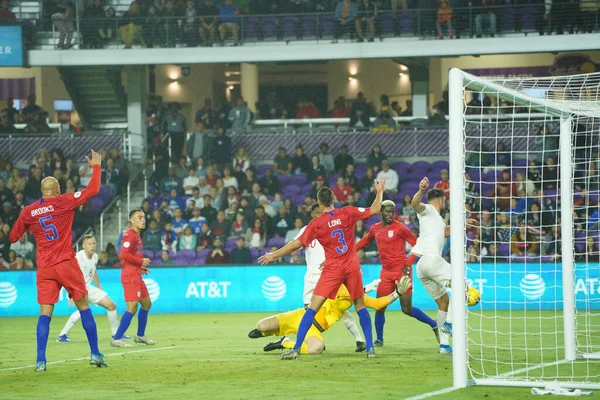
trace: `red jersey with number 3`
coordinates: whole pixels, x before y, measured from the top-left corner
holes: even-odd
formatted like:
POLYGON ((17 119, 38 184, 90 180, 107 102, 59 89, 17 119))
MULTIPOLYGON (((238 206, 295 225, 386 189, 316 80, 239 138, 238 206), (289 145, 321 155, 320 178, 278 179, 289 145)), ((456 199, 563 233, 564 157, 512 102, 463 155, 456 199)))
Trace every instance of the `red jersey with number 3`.
POLYGON ((322 214, 317 218, 312 220, 307 226, 303 234, 298 240, 306 247, 310 245, 313 240, 317 239, 323 247, 325 251, 325 267, 344 269, 349 266, 359 266, 358 258, 355 249, 354 226, 357 221, 363 219, 368 219, 370 216, 370 209, 350 207, 339 208, 322 214))
POLYGON ((37 248, 36 255, 36 263, 38 269, 50 268, 64 261, 75 259, 75 253, 72 247, 72 224, 75 210, 97 194, 100 188, 101 168, 96 164, 93 168, 93 175, 87 188, 77 192, 60 195, 54 198, 43 198, 24 208, 21 212, 10 233, 10 241, 14 243, 18 241, 29 228, 35 240, 37 248))
POLYGON ((122 242, 122 246, 120 250, 119 257, 122 261, 121 283, 134 283, 140 281, 142 278, 141 268, 143 263, 143 247, 140 235, 132 228, 123 233, 122 242))
POLYGON ((382 264, 382 269, 397 272, 401 271, 407 263, 405 245, 407 242, 413 247, 416 243, 416 237, 405 224, 399 222, 395 220, 385 228, 380 222, 371 226, 369 233, 356 244, 356 249, 358 250, 363 248, 374 240, 376 240, 380 259, 382 264))

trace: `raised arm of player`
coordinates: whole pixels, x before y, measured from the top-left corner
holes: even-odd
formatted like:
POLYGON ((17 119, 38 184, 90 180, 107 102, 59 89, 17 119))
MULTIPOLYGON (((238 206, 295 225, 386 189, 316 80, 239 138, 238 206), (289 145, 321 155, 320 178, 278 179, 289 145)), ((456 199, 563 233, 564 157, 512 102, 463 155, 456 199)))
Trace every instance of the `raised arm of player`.
POLYGON ((377 215, 380 213, 381 205, 383 198, 383 193, 385 189, 385 185, 386 181, 385 177, 382 177, 379 181, 375 180, 373 185, 376 192, 376 197, 370 209, 370 215, 377 215))
POLYGON ((19 217, 14 224, 9 235, 9 239, 11 243, 16 243, 25 233, 29 227, 25 221, 25 217, 24 213, 20 213, 19 217))
POLYGON ((63 195, 68 196, 67 199, 73 201, 67 206, 71 209, 74 209, 88 202, 88 200, 96 196, 99 192, 101 184, 101 173, 102 175, 101 166, 102 156, 91 149, 91 159, 86 156, 86 160, 93 170, 92 177, 87 187, 82 190, 72 194, 63 195))
POLYGON ((425 209, 425 205, 421 201, 423 195, 429 186, 429 181, 427 177, 424 177, 421 181, 419 185, 419 189, 416 194, 412 197, 411 205, 417 214, 421 214, 425 209))
POLYGON ((414 234, 406 225, 402 224, 400 226, 400 236, 408 243, 412 246, 416 245, 417 238, 414 234))
POLYGON ((368 231, 370 232, 366 235, 355 244, 355 247, 357 251, 365 247, 371 243, 375 240, 375 236, 372 234, 371 230, 368 231))

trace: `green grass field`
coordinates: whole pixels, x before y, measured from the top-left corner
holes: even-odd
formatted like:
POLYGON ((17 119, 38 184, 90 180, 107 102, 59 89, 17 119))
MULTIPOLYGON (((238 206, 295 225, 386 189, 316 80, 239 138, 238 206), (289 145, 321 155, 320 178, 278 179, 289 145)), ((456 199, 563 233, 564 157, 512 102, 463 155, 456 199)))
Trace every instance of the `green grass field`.
MULTIPOLYGON (((100 369, 89 366, 86 360, 75 360, 90 355, 81 324, 71 330, 71 343, 56 343, 55 339, 67 317, 53 318, 47 355, 48 362, 67 361, 49 365, 46 373, 33 373, 36 350, 35 333, 36 318, 0 318, 0 399, 7 399, 111 399, 141 398, 146 399, 255 399, 262 398, 297 399, 365 398, 374 399, 400 399, 446 388, 452 385, 451 356, 437 354, 437 343, 429 328, 397 312, 390 312, 387 318, 385 347, 378 349, 378 358, 369 361, 363 353, 353 353, 353 339, 341 322, 325 335, 327 350, 320 356, 302 356, 298 361, 279 361, 278 352, 264 353, 262 348, 271 338, 250 340, 246 335, 265 314, 192 314, 150 315, 147 333, 158 342, 155 347, 110 348, 108 324, 104 316, 97 316, 101 350, 108 356, 109 369, 100 369)), ((436 397, 442 399, 534 399, 528 388, 471 387, 436 397)), ((133 334, 136 324, 135 319, 129 333, 133 334)))

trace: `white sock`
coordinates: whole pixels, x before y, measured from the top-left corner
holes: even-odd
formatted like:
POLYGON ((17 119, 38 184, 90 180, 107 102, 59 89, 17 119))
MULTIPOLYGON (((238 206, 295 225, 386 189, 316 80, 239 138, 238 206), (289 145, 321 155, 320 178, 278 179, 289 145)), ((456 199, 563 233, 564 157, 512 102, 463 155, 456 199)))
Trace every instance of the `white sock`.
POLYGON ((446 321, 447 315, 449 313, 439 310, 438 309, 437 322, 439 330, 440 342, 441 345, 448 345, 449 343, 449 339, 448 335, 444 334, 441 329, 441 328, 446 321))
POLYGON ((446 322, 452 324, 453 319, 452 318, 452 297, 450 297, 449 300, 448 312, 447 313, 446 322))
POLYGON ((72 313, 64 327, 59 336, 66 335, 81 318, 80 313, 77 309, 74 313, 72 313))
POLYGON ((354 337, 356 342, 357 341, 363 342, 365 341, 361 335, 354 319, 352 315, 349 311, 345 311, 343 315, 342 316, 342 320, 347 328, 354 337))
POLYGON ((111 329, 112 335, 113 336, 115 335, 119 325, 117 313, 116 309, 112 311, 108 311, 107 314, 108 321, 111 329))

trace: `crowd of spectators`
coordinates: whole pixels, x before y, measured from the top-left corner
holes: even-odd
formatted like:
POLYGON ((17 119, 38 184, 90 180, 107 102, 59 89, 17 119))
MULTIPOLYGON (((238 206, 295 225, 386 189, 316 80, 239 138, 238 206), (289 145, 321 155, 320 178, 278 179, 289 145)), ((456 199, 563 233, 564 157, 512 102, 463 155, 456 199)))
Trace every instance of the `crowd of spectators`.
MULTIPOLYGON (((79 167, 71 158, 67 158, 59 148, 51 151, 43 150, 38 152, 28 169, 22 170, 0 157, 0 269, 32 269, 35 265, 35 245, 31 236, 27 232, 17 243, 11 244, 8 239, 11 227, 21 211, 25 206, 32 203, 41 197, 41 182, 44 177, 53 176, 59 181, 61 193, 72 193, 88 185, 93 172, 87 163, 82 163, 79 167)), ((112 196, 117 195, 128 179, 128 166, 117 149, 98 151, 103 157, 101 187, 112 192, 112 196)), ((96 219, 90 202, 76 209, 73 224, 74 238, 80 236, 86 230, 94 225, 96 219)))
POLYGON ((14 108, 14 101, 11 97, 6 100, 6 107, 0 111, 0 134, 11 134, 19 132, 14 124, 26 124, 22 132, 29 133, 49 133, 51 130, 47 123, 48 113, 36 104, 36 95, 29 95, 27 99, 27 104, 20 112, 14 108))

